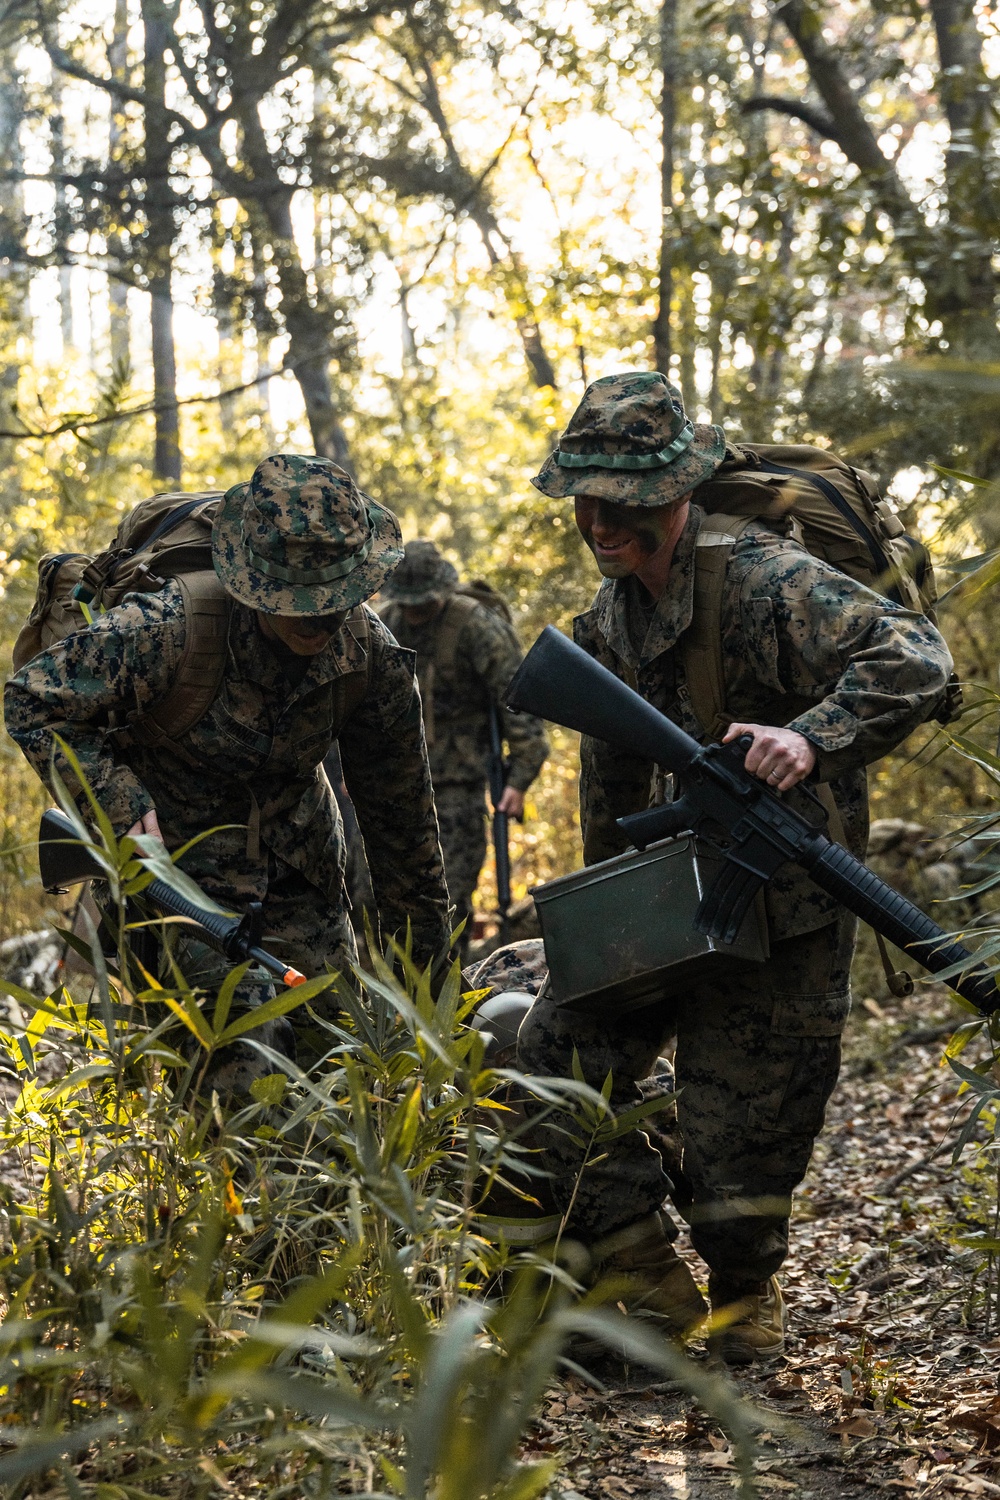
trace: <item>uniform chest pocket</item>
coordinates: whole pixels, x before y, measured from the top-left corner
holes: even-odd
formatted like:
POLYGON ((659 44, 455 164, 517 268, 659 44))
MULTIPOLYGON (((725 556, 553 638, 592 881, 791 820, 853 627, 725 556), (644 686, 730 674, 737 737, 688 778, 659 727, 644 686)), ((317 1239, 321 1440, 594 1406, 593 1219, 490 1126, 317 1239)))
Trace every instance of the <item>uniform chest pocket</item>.
POLYGON ((221 754, 234 756, 235 762, 228 767, 231 772, 237 773, 249 764, 256 768, 266 762, 272 750, 274 736, 259 723, 250 723, 232 711, 226 703, 217 700, 209 712, 196 728, 195 733, 199 741, 199 748, 221 754))

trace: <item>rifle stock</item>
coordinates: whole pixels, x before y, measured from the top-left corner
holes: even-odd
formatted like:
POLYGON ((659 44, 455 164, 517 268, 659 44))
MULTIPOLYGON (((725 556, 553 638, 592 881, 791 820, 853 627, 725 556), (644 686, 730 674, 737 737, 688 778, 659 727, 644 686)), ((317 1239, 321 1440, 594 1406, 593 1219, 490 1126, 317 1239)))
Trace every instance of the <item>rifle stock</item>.
POLYGON ((726 845, 723 869, 702 901, 695 919, 697 929, 723 942, 731 942, 748 907, 763 884, 787 861, 797 862, 827 894, 938 975, 953 970, 949 985, 986 1015, 1000 1008, 1000 996, 994 976, 966 949, 847 850, 827 837, 821 823, 810 823, 744 767, 737 747, 700 744, 552 626, 545 629, 525 658, 506 693, 509 707, 532 713, 657 763, 681 778, 680 800, 619 820, 619 825, 640 847, 688 829, 726 845))
MULTIPOLYGON (((176 891, 164 880, 155 877, 142 894, 165 915, 184 919, 195 925, 206 942, 233 963, 254 961, 291 987, 305 982, 305 976, 260 947, 260 903, 253 903, 244 918, 227 914, 205 895, 203 907, 176 891)), ((105 879, 105 871, 78 835, 71 821, 58 809, 50 808, 43 813, 39 830, 39 863, 42 886, 52 894, 87 879, 105 879)))

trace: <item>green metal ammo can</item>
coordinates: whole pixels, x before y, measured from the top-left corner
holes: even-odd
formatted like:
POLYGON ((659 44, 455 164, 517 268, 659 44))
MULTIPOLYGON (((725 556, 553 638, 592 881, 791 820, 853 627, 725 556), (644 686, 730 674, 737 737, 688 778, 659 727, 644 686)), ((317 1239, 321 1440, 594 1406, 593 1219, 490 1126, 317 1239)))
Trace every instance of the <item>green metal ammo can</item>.
POLYGON ((610 859, 538 886, 533 893, 541 926, 553 998, 570 1008, 614 1007, 619 1014, 653 1004, 736 962, 761 962, 769 956, 766 919, 761 898, 750 909, 733 944, 721 944, 694 930, 694 917, 700 901, 721 868, 722 856, 701 839, 688 834, 610 859))

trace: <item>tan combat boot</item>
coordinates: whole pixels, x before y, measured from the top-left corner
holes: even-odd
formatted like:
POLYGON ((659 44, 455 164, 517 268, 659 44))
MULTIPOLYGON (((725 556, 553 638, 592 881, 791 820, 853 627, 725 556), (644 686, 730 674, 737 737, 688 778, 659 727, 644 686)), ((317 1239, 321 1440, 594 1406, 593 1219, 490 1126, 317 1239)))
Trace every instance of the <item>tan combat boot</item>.
POLYGON ((630 1312, 645 1316, 672 1335, 687 1335, 707 1316, 708 1308, 688 1268, 675 1251, 668 1232, 669 1220, 664 1214, 656 1212, 590 1245, 593 1281, 612 1276, 628 1283, 621 1300, 630 1312))
POLYGON ((713 1329, 708 1340, 709 1350, 731 1365, 749 1365, 755 1360, 766 1360, 783 1355, 785 1348, 786 1310, 777 1277, 773 1276, 753 1289, 733 1290, 713 1273, 709 1281, 713 1329))

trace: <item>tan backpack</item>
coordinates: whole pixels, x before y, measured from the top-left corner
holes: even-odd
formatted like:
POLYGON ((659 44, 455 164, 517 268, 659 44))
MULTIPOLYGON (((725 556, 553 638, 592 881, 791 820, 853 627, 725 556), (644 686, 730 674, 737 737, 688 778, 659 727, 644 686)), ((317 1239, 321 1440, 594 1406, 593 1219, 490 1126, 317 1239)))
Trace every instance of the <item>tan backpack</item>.
MULTIPOLYGON (((872 474, 854 468, 827 451, 803 445, 735 445, 742 464, 727 464, 695 492, 697 501, 707 514, 697 541, 692 624, 679 641, 692 708, 707 734, 717 738, 728 726, 721 634, 722 604, 729 558, 742 532, 754 519, 778 523, 816 556, 870 588, 934 620, 936 593, 927 549, 906 534, 900 519, 882 498, 872 474)), ((961 707, 961 691, 954 677, 939 718, 942 723, 954 717, 961 707)), ((792 718, 802 709, 789 701, 792 718)))
MULTIPOLYGON (((98 554, 46 554, 40 561, 35 604, 14 645, 13 664, 16 672, 47 647, 90 624, 96 615, 119 604, 128 592, 158 592, 170 578, 179 584, 186 616, 184 645, 174 682, 163 700, 129 722, 129 735, 147 745, 179 740, 205 715, 217 695, 226 665, 229 624, 233 602, 214 571, 211 546, 212 525, 223 491, 162 493, 140 502, 122 521, 110 546, 98 554)), ((347 701, 341 706, 344 718, 355 708, 367 689, 367 674, 354 674, 345 679, 347 701)), ((369 629, 363 608, 351 614, 352 633, 366 649, 369 629)))

